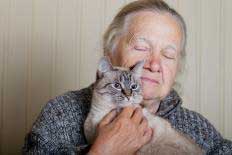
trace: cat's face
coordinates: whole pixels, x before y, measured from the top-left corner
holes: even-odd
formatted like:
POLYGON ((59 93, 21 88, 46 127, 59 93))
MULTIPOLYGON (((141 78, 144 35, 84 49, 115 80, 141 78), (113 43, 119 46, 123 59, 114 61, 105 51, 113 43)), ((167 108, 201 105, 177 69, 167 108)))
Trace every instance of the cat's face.
POLYGON ((121 68, 117 67, 113 67, 107 58, 103 57, 100 61, 98 71, 98 79, 95 87, 97 91, 97 93, 101 94, 104 98, 113 102, 108 104, 115 104, 116 106, 123 107, 131 105, 137 105, 143 100, 142 93, 141 81, 140 79, 143 66, 144 62, 140 62, 135 65, 132 69, 121 68))

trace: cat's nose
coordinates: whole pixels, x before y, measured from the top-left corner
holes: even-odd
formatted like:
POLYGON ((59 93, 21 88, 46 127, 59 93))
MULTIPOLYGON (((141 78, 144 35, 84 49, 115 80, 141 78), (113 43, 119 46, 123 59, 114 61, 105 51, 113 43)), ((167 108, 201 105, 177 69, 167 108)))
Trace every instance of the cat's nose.
POLYGON ((130 97, 131 95, 131 91, 129 90, 124 90, 124 92, 125 96, 130 97))

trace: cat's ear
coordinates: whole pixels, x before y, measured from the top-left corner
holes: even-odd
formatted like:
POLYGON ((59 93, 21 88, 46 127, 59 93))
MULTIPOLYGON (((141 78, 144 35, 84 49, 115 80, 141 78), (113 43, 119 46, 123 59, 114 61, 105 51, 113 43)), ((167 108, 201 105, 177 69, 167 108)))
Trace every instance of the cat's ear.
POLYGON ((104 74, 105 73, 110 71, 113 70, 113 67, 110 61, 107 57, 106 58, 105 56, 101 58, 98 65, 97 74, 97 79, 102 78, 104 74))
POLYGON ((131 70, 134 75, 139 78, 142 76, 142 72, 144 64, 145 64, 145 60, 144 60, 137 62, 131 70))

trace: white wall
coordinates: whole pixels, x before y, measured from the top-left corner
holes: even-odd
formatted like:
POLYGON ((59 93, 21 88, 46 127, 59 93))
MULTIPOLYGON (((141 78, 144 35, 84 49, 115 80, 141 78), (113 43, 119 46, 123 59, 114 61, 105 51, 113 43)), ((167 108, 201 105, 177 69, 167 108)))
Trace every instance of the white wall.
MULTIPOLYGON (((94 80, 95 76, 96 63, 102 55, 101 44, 101 37, 105 29, 115 14, 121 6, 129 2, 125 0, 19 0, 0 0, 0 154, 19 154, 25 134, 29 129, 45 103, 49 99, 68 90, 74 90, 88 86, 94 80)), ((227 138, 232 140, 232 61, 232 28, 232 0, 166 0, 169 4, 177 9, 184 17, 187 23, 188 31, 187 66, 187 70, 184 76, 183 89, 184 106, 197 111, 201 113, 210 120, 221 133, 227 138)))

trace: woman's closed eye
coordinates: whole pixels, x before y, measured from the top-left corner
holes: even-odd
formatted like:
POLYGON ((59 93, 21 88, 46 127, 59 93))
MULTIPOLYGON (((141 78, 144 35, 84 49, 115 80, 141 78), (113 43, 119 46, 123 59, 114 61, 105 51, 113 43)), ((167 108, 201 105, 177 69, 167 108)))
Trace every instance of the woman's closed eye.
POLYGON ((176 59, 177 55, 176 57, 176 52, 171 50, 163 50, 162 53, 163 56, 168 59, 176 59))
POLYGON ((163 54, 164 57, 168 59, 175 59, 175 56, 170 54, 164 53, 166 54, 163 54))
POLYGON ((146 46, 136 45, 135 44, 134 49, 138 51, 142 51, 145 52, 150 50, 150 48, 146 46))
POLYGON ((137 51, 142 51, 143 52, 150 51, 150 47, 148 42, 143 38, 137 38, 132 41, 133 49, 137 51))

